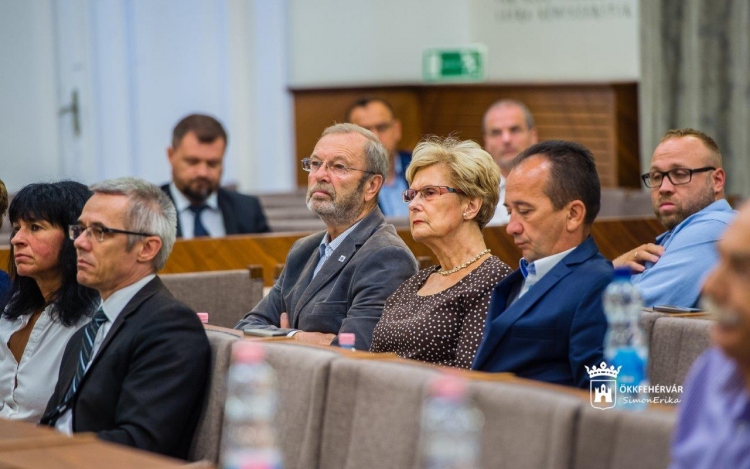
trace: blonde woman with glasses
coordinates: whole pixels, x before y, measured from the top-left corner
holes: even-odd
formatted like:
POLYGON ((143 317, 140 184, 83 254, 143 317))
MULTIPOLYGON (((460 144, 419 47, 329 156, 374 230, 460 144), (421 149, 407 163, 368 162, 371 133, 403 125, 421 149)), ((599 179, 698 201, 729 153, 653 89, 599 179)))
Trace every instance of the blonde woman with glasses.
POLYGON ((414 239, 430 248, 440 264, 422 270, 402 284, 387 300, 381 318, 374 331, 372 352, 396 352, 399 356, 453 367, 470 368, 482 338, 484 326, 493 287, 513 270, 491 254, 484 241, 482 229, 492 218, 499 199, 499 170, 491 156, 473 141, 460 141, 451 137, 444 139, 429 137, 418 144, 406 174, 409 187, 403 194, 403 201, 409 204, 411 234, 414 239))

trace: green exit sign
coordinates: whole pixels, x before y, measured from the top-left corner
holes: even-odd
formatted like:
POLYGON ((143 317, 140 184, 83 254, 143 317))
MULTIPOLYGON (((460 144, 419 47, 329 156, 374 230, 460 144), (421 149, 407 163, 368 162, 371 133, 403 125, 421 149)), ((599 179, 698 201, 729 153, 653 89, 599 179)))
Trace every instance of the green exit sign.
POLYGON ((459 81, 483 81, 486 77, 486 48, 482 46, 470 46, 457 49, 441 49, 435 48, 425 50, 423 54, 423 76, 425 81, 432 82, 459 81))

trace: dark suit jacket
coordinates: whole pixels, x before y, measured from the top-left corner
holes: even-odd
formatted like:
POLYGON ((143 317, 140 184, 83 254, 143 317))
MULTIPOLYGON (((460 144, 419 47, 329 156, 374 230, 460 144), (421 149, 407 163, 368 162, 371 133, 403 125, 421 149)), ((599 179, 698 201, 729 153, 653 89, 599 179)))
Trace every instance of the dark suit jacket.
POLYGON ((483 339, 474 361, 473 369, 494 372, 511 372, 521 377, 561 384, 588 388, 590 379, 584 367, 598 365, 603 359, 603 343, 607 325, 602 306, 602 293, 612 279, 613 267, 599 252, 594 240, 590 237, 564 258, 512 305, 506 306, 519 290, 524 279, 519 269, 498 284, 493 290, 483 339))
MULTIPOLYGON (((227 235, 238 234, 265 233, 270 231, 263 211, 259 201, 256 197, 222 189, 220 188, 217 193, 219 209, 221 210, 225 229, 227 235)), ((160 187, 170 198, 174 202, 169 187, 169 183, 160 187)), ((177 238, 182 237, 181 225, 178 214, 177 223, 177 238)))
MULTIPOLYGON (((95 432, 101 439, 178 458, 186 459, 200 413, 210 368, 210 350, 205 331, 195 312, 174 299, 158 277, 145 285, 128 303, 113 324, 80 384, 72 405, 74 432, 95 432)), ((63 354, 58 382, 40 423, 54 425, 57 418, 49 419, 64 396, 76 371, 84 327, 72 336, 63 354)))
POLYGON ((406 280, 417 272, 417 263, 412 253, 397 234, 393 226, 386 223, 380 210, 375 207, 333 253, 313 280, 312 275, 320 257, 318 247, 325 234, 321 232, 298 240, 290 249, 283 272, 267 296, 234 327, 238 329, 251 328, 276 329, 280 324, 280 313, 288 312, 291 327, 302 331, 327 333, 352 332, 356 337, 355 348, 369 351, 372 338, 372 332, 381 315, 386 299, 406 280))

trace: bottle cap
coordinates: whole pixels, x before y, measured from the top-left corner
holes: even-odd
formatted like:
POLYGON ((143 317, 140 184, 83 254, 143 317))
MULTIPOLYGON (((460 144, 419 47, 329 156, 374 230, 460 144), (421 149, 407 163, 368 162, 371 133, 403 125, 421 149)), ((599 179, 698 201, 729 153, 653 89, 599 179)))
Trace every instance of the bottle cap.
POLYGON ((339 345, 342 346, 354 346, 355 344, 355 334, 353 333, 339 333, 338 335, 339 345))
POLYGON ((235 362, 250 363, 262 362, 265 357, 265 351, 261 345, 250 341, 239 341, 234 343, 232 350, 232 357, 235 362))
POLYGON ((466 387, 464 382, 459 377, 449 374, 444 374, 432 381, 430 388, 431 394, 436 397, 440 397, 453 400, 458 400, 463 398, 466 393, 466 387))
POLYGON ((198 312, 197 315, 203 324, 208 324, 209 318, 209 314, 206 312, 198 312))
POLYGON ((617 278, 629 278, 632 274, 630 267, 624 266, 620 267, 616 267, 614 270, 614 277, 617 278))

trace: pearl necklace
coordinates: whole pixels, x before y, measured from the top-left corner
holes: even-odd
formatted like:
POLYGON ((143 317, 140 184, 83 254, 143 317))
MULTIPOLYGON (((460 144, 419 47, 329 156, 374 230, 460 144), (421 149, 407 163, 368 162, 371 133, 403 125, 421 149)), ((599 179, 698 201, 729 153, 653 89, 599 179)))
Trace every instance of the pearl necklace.
POLYGON ((488 253, 490 253, 490 249, 486 249, 481 252, 476 256, 470 260, 464 263, 449 270, 440 270, 436 272, 442 275, 446 276, 461 270, 467 267, 472 264, 478 260, 483 256, 488 253))

